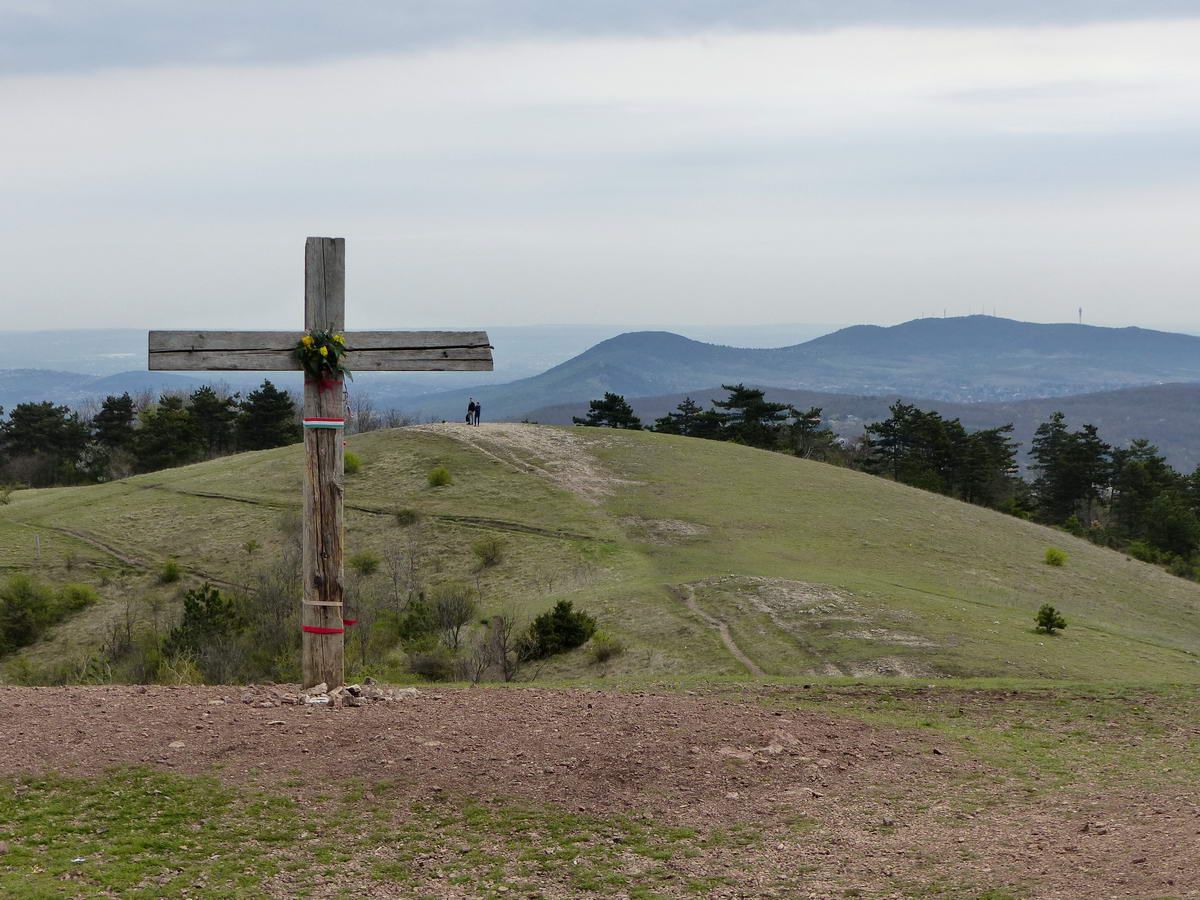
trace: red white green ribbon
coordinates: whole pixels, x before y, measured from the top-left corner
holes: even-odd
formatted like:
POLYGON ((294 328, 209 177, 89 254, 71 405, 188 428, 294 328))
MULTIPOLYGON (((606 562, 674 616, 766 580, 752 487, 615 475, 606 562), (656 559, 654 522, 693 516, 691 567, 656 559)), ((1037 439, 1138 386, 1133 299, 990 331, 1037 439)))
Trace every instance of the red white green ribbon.
POLYGON ((345 422, 343 418, 310 417, 304 417, 303 422, 303 428, 321 428, 340 429, 344 428, 345 422))

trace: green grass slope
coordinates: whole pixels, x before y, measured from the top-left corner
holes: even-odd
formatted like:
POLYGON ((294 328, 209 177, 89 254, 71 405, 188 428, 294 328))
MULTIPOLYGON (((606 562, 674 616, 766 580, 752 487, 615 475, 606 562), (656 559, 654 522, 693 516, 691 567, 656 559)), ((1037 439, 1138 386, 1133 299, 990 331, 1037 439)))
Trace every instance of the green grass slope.
MULTIPOLYGON (((516 425, 449 425, 376 432, 349 438, 364 467, 346 480, 348 552, 371 550, 383 556, 415 543, 426 580, 465 576, 478 584, 485 612, 509 608, 530 616, 563 596, 594 613, 630 649, 599 668, 576 652, 544 674, 574 675, 977 675, 1099 680, 1200 680, 1200 586, 1058 532, 870 476, 743 447, 656 434, 516 425), (1034 613, 1047 601, 1066 613, 1070 627, 1053 637, 1033 634, 1034 613), (495 567, 478 570, 469 545, 485 533, 501 537, 504 557, 495 567), (450 468, 454 483, 433 489, 424 476, 439 463, 450 468), (1068 565, 1056 569, 1042 562, 1050 544, 1068 551, 1068 565), (419 509, 423 521, 414 529, 397 525, 396 511, 419 509)), ((190 584, 206 577, 240 585, 283 546, 279 523, 299 506, 302 452, 298 446, 237 456, 92 487, 17 492, 0 511, 0 572, 27 570, 48 581, 89 581, 104 598, 23 653, 35 662, 64 658, 99 643, 113 619, 158 608, 168 620, 181 586, 157 584, 154 572, 167 558, 178 558, 190 584), (252 556, 242 548, 251 539, 262 545, 252 556)))

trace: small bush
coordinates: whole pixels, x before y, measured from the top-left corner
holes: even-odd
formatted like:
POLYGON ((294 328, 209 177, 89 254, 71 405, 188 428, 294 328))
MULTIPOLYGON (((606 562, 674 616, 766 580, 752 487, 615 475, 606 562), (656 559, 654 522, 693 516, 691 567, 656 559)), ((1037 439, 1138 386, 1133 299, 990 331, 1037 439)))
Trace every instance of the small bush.
POLYGON ((1158 550, 1145 541, 1141 540, 1137 540, 1130 543, 1126 549, 1128 554, 1139 561, 1150 563, 1159 563, 1161 555, 1158 550))
POLYGON ((356 454, 347 450, 344 454, 344 473, 347 475, 353 475, 359 472, 362 466, 361 458, 356 454))
POLYGON ((180 580, 182 573, 179 563, 173 559, 169 559, 160 566, 158 574, 158 579, 160 583, 167 584, 176 582, 180 580))
POLYGON ((185 650, 174 654, 166 656, 159 665, 157 673, 157 681, 161 684, 180 686, 185 685, 198 685, 204 682, 203 675, 196 661, 195 655, 185 650))
POLYGON ((428 473, 427 479, 430 486, 434 487, 438 487, 450 484, 452 480, 449 470, 444 466, 437 466, 428 473))
POLYGON ((574 610, 572 601, 560 600, 551 610, 540 615, 533 621, 521 642, 521 655, 529 659, 542 659, 581 646, 589 640, 596 631, 596 620, 585 612, 574 610))
POLYGON ((0 656, 35 642, 52 626, 71 614, 96 602, 98 598, 95 591, 89 586, 69 583, 57 592, 21 573, 10 577, 0 587, 0 656))
POLYGON ((1077 515, 1073 514, 1063 523, 1063 528, 1069 533, 1077 537, 1087 537, 1087 529, 1077 515))
POLYGON ((502 557, 503 544, 497 537, 490 535, 480 539, 472 544, 472 551, 478 560, 481 567, 486 568, 494 566, 499 563, 502 557))
POLYGON ((360 575, 366 577, 374 574, 382 563, 382 559, 376 554, 370 551, 362 551, 351 555, 347 558, 346 563, 349 567, 360 575))
POLYGON ((625 652, 626 647, 623 642, 605 632, 595 632, 588 644, 588 651, 593 664, 600 664, 625 652))
POLYGON ((0 505, 8 505, 10 502, 12 493, 15 489, 13 485, 6 484, 4 485, 0 485, 0 505))
POLYGON ((261 546, 259 542, 253 538, 243 543, 242 548, 247 556, 251 556, 259 550, 261 546))
POLYGON ((1044 560, 1046 564, 1057 567, 1062 567, 1066 562, 1068 558, 1068 554, 1064 551, 1055 547, 1048 547, 1045 552, 1044 560))
POLYGON ((454 672, 454 659, 451 653, 443 647, 437 647, 430 650, 420 651, 410 654, 408 662, 408 672, 420 676, 432 681, 441 681, 448 680, 454 672))
POLYGON ((1036 631, 1040 633, 1053 634, 1059 629, 1064 629, 1068 626, 1065 619, 1052 605, 1044 604, 1039 609, 1036 619, 1036 631))
POLYGON ((395 517, 397 526, 404 528, 417 524, 420 520, 421 516, 418 510, 408 508, 402 508, 396 512, 395 517))
POLYGON ((96 591, 88 585, 71 583, 64 586, 60 591, 58 605, 60 611, 64 614, 77 611, 98 602, 98 596, 96 591))

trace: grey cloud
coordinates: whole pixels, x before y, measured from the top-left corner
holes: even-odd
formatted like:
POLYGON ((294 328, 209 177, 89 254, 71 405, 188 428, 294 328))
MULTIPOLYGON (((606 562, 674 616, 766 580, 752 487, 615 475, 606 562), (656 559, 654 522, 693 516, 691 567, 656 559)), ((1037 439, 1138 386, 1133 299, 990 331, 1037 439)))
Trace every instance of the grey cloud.
POLYGON ((328 2, 324 0, 160 0, 0 0, 0 73, 31 73, 111 67, 186 64, 293 62, 412 51, 451 43, 537 37, 654 36, 710 30, 817 30, 854 25, 944 26, 959 25, 1053 25, 1195 16, 1195 0, 841 0, 417 0, 328 2))

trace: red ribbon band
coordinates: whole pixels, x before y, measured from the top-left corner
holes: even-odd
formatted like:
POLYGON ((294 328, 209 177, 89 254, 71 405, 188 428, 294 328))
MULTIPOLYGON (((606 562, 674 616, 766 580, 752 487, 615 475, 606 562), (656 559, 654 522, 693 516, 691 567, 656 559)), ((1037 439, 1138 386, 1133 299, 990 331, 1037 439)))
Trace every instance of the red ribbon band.
MULTIPOLYGON (((330 628, 326 627, 302 625, 302 631, 308 633, 323 635, 339 634, 345 632, 345 628, 330 628)), ((347 619, 343 619, 343 626, 350 627, 354 625, 360 620, 347 619)))

